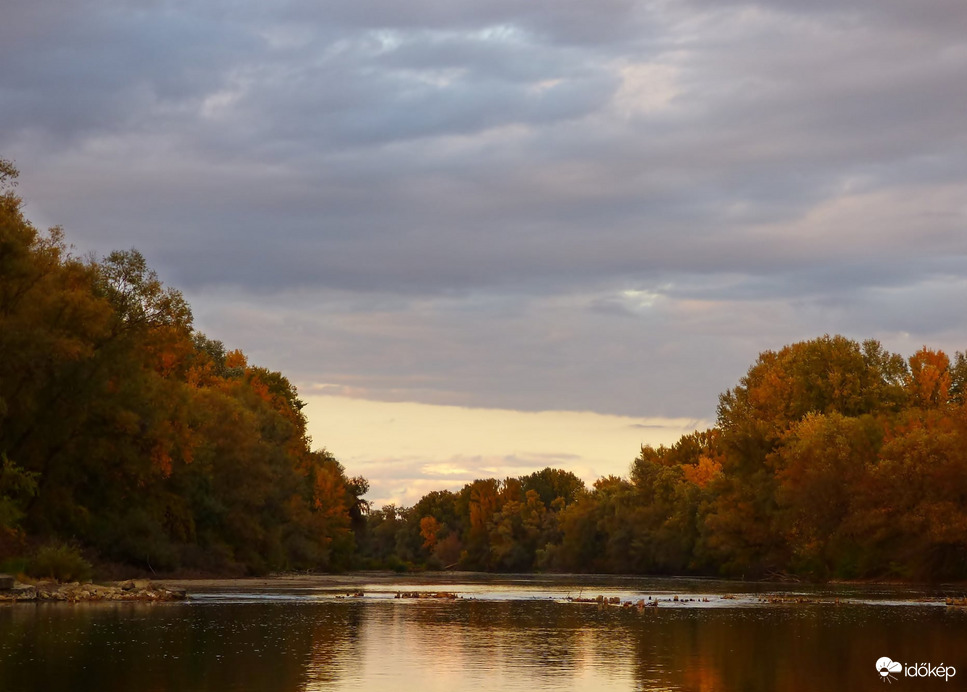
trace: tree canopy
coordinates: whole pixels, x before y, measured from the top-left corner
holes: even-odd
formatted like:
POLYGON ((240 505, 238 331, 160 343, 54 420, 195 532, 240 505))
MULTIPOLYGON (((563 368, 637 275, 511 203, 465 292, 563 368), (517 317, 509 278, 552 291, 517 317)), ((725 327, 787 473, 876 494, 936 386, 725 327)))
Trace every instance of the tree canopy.
POLYGON ((362 551, 378 564, 454 564, 471 569, 725 575, 731 577, 961 579, 967 577, 967 410, 964 397, 967 356, 923 348, 909 358, 887 352, 877 341, 856 342, 841 336, 826 336, 762 353, 737 385, 720 396, 717 426, 683 436, 674 446, 642 447, 626 478, 602 477, 589 489, 568 472, 549 468, 521 478, 476 480, 458 493, 431 493, 410 509, 385 508, 372 514, 362 551))
POLYGON ((347 478, 344 469, 328 451, 311 451, 300 399, 284 375, 249 364, 245 356, 194 330, 190 308, 180 292, 164 285, 137 250, 117 251, 98 261, 74 257, 59 228, 41 232, 23 216, 21 200, 14 194, 15 166, 0 160, 0 401, 0 557, 23 549, 27 540, 74 540, 103 560, 138 565, 150 570, 192 569, 245 572, 290 568, 330 569, 350 566, 354 548, 353 521, 358 521, 366 481, 347 478))

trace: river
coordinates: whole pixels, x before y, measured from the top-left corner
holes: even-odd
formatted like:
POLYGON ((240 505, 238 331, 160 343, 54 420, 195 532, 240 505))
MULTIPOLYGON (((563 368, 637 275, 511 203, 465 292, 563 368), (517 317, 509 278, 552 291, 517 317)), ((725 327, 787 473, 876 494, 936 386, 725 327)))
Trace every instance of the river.
POLYGON ((946 607, 943 599, 957 590, 872 586, 813 587, 703 580, 618 577, 445 575, 431 578, 363 575, 188 584, 191 598, 183 603, 18 604, 0 607, 0 689, 4 692, 163 692, 295 692, 325 690, 453 691, 458 690, 676 690, 701 692, 882 690, 885 682, 905 691, 967 689, 967 609, 946 607), (951 666, 955 677, 912 676, 918 664, 951 666), (457 600, 396 598, 399 592, 453 592, 457 600), (882 677, 874 664, 885 656, 903 665, 901 670, 882 677), (645 606, 627 607, 580 602, 599 595, 645 606))

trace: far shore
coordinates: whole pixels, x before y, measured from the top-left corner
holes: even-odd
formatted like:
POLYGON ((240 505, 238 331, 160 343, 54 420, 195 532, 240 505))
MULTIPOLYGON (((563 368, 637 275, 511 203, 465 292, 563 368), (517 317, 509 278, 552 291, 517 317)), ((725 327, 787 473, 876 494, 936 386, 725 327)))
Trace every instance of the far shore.
POLYGON ((376 584, 443 584, 485 582, 514 582, 539 581, 566 582, 570 580, 589 580, 616 581, 655 580, 713 582, 754 585, 775 589, 839 587, 882 587, 940 589, 946 588, 967 589, 967 582, 941 583, 927 583, 896 580, 833 580, 822 583, 804 581, 740 580, 705 576, 561 573, 503 573, 464 571, 436 571, 396 572, 388 570, 368 570, 340 573, 281 573, 258 577, 156 577, 151 581, 159 586, 185 589, 189 592, 202 589, 263 588, 291 588, 357 586, 363 583, 376 584))

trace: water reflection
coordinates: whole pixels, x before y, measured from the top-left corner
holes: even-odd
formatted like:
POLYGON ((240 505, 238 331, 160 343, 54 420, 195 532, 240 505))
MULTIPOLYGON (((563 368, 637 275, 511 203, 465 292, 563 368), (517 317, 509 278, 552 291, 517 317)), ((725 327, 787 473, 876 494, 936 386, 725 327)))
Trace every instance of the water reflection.
POLYGON ((220 607, 163 604, 149 605, 80 604, 73 606, 56 605, 10 607, 0 610, 0 690, 102 690, 106 692, 189 690, 296 690, 305 689, 307 663, 315 656, 324 656, 333 662, 331 681, 335 681, 356 655, 351 644, 360 628, 359 613, 342 609, 312 612, 289 606, 263 605, 220 607))
MULTIPOLYGON (((942 608, 819 604, 724 608, 648 608, 644 612, 534 598, 521 591, 523 600, 408 601, 385 599, 238 601, 143 605, 121 604, 47 605, 0 608, 0 690, 163 691, 204 690, 278 692, 373 689, 412 690, 524 689, 737 691, 883 689, 872 664, 884 654, 901 661, 953 665, 967 677, 967 612, 942 608)), ((904 690, 939 686, 939 681, 903 680, 904 690)))

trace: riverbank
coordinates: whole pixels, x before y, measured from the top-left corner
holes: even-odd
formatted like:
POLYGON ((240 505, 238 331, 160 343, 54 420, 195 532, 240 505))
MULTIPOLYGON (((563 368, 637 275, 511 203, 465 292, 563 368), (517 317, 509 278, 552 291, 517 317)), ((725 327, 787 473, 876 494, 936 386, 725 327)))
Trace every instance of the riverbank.
POLYGON ((378 585, 383 584, 443 585, 459 583, 507 583, 593 581, 621 583, 643 581, 732 584, 735 589, 753 591, 799 589, 811 590, 834 589, 905 589, 952 590, 957 593, 967 593, 967 582, 929 583, 891 579, 833 580, 826 582, 759 580, 733 580, 702 576, 680 576, 592 574, 545 572, 528 572, 516 573, 464 571, 435 571, 431 570, 399 572, 387 570, 360 570, 340 573, 321 573, 287 572, 258 577, 206 576, 173 575, 156 577, 152 582, 163 586, 191 591, 212 589, 259 588, 355 587, 363 583, 378 585))
POLYGON ((44 581, 28 584, 0 575, 0 602, 171 601, 185 600, 195 594, 214 592, 247 592, 254 593, 307 592, 311 591, 356 593, 363 589, 379 592, 411 591, 418 587, 426 587, 427 591, 451 592, 458 586, 473 592, 483 586, 497 585, 528 588, 547 587, 553 590, 563 587, 569 594, 571 584, 578 583, 593 594, 593 589, 609 590, 654 591, 663 595, 681 594, 703 594, 710 589, 717 593, 775 594, 790 593, 830 596, 860 596, 885 591, 904 594, 909 599, 928 592, 939 601, 947 597, 963 598, 967 589, 964 584, 930 585, 890 582, 840 582, 824 584, 781 583, 758 581, 732 581, 698 577, 651 577, 636 575, 594 575, 513 573, 501 574, 464 571, 426 572, 359 571, 337 574, 282 573, 263 577, 161 577, 154 579, 137 579, 95 584, 91 583, 44 581))
POLYGON ((160 579, 155 582, 165 588, 184 589, 190 599, 256 602, 267 599, 291 601, 341 599, 384 600, 415 593, 425 597, 440 593, 455 594, 462 599, 512 600, 525 593, 527 598, 581 603, 586 598, 617 598, 619 603, 648 600, 679 608, 787 606, 791 604, 859 603, 878 604, 959 605, 967 594, 965 585, 930 585, 858 583, 815 584, 738 581, 690 577, 648 577, 636 575, 600 575, 457 572, 398 573, 384 570, 336 574, 288 573, 265 577, 244 578, 160 579))
POLYGON ((41 602, 67 602, 71 603, 95 601, 134 601, 145 602, 186 600, 187 590, 178 586, 157 584, 148 580, 130 580, 109 584, 82 583, 78 582, 63 583, 44 581, 28 584, 15 581, 11 578, 0 580, 0 593, 0 603, 41 602))

